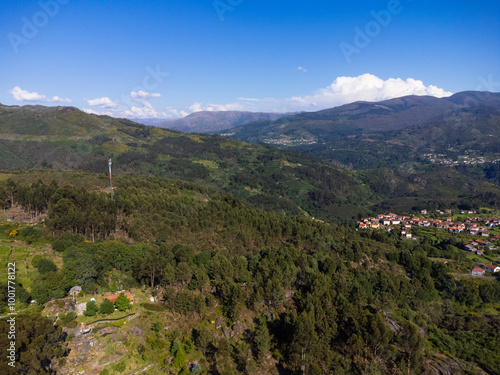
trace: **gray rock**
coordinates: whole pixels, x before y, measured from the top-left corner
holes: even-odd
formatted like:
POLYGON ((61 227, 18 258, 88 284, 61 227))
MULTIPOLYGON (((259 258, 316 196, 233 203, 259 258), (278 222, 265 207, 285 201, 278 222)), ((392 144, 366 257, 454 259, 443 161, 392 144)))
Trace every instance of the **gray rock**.
POLYGON ((82 337, 81 338, 75 339, 73 341, 73 345, 72 345, 74 350, 77 355, 84 355, 90 352, 90 351, 92 347, 89 339, 82 337))
POLYGON ((228 339, 231 337, 231 333, 230 329, 226 326, 223 327, 223 332, 224 336, 228 339))
POLYGON ((215 324, 215 329, 217 330, 221 328, 223 322, 223 318, 221 317, 220 317, 216 319, 215 324))
POLYGON ((233 332, 234 336, 238 336, 242 334, 244 330, 243 325, 242 327, 241 323, 238 322, 234 324, 233 328, 233 332))

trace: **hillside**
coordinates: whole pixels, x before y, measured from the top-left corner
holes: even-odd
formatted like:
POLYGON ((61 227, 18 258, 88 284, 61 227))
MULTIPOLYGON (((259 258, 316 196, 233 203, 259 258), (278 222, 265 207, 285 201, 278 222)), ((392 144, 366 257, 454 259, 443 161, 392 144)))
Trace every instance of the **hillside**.
POLYGON ((150 125, 158 126, 164 128, 172 129, 190 133, 213 133, 233 128, 234 127, 258 121, 273 121, 290 114, 272 113, 265 113, 241 111, 199 111, 191 114, 181 119, 169 120, 148 119, 144 120, 137 120, 138 122, 150 125))
MULTIPOLYGON (((5 355, 0 361, 0 371, 6 374, 31 373, 64 374, 78 372, 115 375, 145 370, 152 374, 172 373, 253 374, 320 374, 329 373, 370 374, 377 373, 412 374, 457 373, 495 374, 500 357, 497 331, 499 327, 500 283, 492 277, 461 277, 477 263, 461 249, 467 238, 424 228, 417 232, 419 241, 403 240, 397 231, 359 231, 302 217, 289 217, 257 209, 202 185, 163 178, 118 176, 114 201, 106 191, 107 181, 105 175, 76 172, 35 171, 0 173, 0 195, 2 199, 0 253, 3 261, 16 263, 17 329, 19 345, 16 349, 17 369, 9 368, 5 355), (4 219, 20 208, 44 221, 32 227, 4 219), (117 299, 114 306, 103 299, 123 289, 132 292, 133 304, 117 299), (73 297, 68 294, 73 286, 81 286, 82 292, 73 297), (81 336, 81 323, 90 330, 81 336)), ((5 292, 0 295, 0 312, 5 313, 8 299, 5 292)), ((6 335, 10 325, 0 319, 0 334, 6 335)), ((498 256, 498 251, 490 251, 489 258, 498 256)), ((2 339, 0 349, 8 350, 2 339)))
MULTIPOLYGON (((87 114, 71 107, 2 107, 0 114, 1 169, 70 169, 107 173, 108 159, 112 158, 114 175, 150 175, 200 183, 214 189, 232 194, 256 207, 292 215, 299 214, 332 221, 357 219, 383 207, 404 207, 408 209, 430 203, 442 208, 471 204, 478 208, 485 204, 496 206, 500 201, 500 190, 485 177, 495 174, 469 171, 446 172, 446 168, 437 165, 433 177, 428 178, 428 170, 404 168, 366 173, 354 173, 292 150, 282 150, 268 145, 243 143, 215 135, 203 135, 189 134, 141 125, 128 120, 87 114), (376 177, 387 173, 393 176, 387 181, 376 177), (443 174, 450 176, 445 180, 439 178, 443 174)), ((390 162, 399 161, 399 156, 390 162)))
POLYGON ((493 161, 499 152, 497 145, 500 144, 500 94, 484 92, 462 92, 447 98, 409 96, 376 103, 358 102, 331 109, 285 117, 273 122, 259 122, 238 127, 231 130, 231 138, 252 142, 261 142, 278 145, 294 147, 306 153, 341 163, 356 169, 374 168, 384 166, 394 166, 403 162, 425 161, 424 154, 439 154, 454 160, 460 155, 464 155, 466 151, 477 157, 483 156, 493 161))

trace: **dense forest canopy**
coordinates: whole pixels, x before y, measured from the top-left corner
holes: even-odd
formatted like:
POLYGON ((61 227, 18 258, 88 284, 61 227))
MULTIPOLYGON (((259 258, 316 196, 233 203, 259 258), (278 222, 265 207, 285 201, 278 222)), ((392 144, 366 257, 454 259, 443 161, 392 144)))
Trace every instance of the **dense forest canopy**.
MULTIPOLYGON (((126 288, 143 288, 160 291, 160 303, 169 311, 188 316, 202 315, 220 305, 222 314, 234 324, 250 313, 255 319, 254 327, 241 343, 201 338, 203 327, 193 324, 192 330, 178 337, 165 336, 165 345, 188 345, 190 339, 203 353, 207 367, 213 373, 249 373, 263 364, 270 352, 283 373, 295 374, 354 373, 419 373, 433 366, 447 366, 439 358, 465 361, 461 366, 463 372, 476 366, 493 375, 500 360, 498 329, 500 325, 498 314, 485 313, 499 308, 500 285, 497 280, 458 278, 450 275, 450 266, 430 259, 437 257, 468 263, 461 255, 460 239, 449 237, 432 241, 413 241, 401 239, 397 233, 373 231, 359 232, 350 227, 327 223, 301 215, 293 216, 256 208, 214 188, 193 183, 154 177, 118 177, 113 201, 105 189, 107 181, 101 176, 65 172, 61 181, 52 180, 49 173, 29 176, 12 174, 0 183, 0 202, 6 211, 18 204, 34 216, 43 218, 43 225, 20 227, 18 238, 32 244, 46 238, 63 261, 59 268, 49 261, 36 260, 37 275, 23 303, 33 297, 39 306, 52 299, 65 297, 72 286, 79 285, 87 292, 111 290, 119 284, 126 288), (249 349, 253 352, 250 357, 240 354, 249 349), (117 274, 113 281, 106 275, 117 274)), ((55 345, 53 355, 64 356, 55 345)), ((22 354, 29 347, 23 346, 17 350, 22 354)))

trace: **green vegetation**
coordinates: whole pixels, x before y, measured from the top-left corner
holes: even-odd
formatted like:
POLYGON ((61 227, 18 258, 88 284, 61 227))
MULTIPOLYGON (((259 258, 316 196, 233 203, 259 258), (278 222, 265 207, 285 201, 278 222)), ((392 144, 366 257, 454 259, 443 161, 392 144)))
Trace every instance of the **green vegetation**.
MULTIPOLYGON (((16 353, 21 360, 23 373, 70 373, 86 369, 112 375, 143 370, 149 373, 283 374, 416 374, 442 368, 465 374, 480 370, 496 374, 500 356, 500 281, 494 278, 462 276, 482 259, 496 260, 498 250, 488 249, 487 256, 470 258, 463 248, 465 238, 429 228, 415 228, 416 241, 402 239, 395 231, 354 230, 355 220, 374 212, 404 212, 440 208, 490 210, 500 205, 495 167, 448 168, 436 166, 408 169, 387 168, 350 172, 291 150, 283 151, 266 145, 251 145, 213 136, 187 135, 139 125, 129 121, 86 115, 73 108, 0 107, 6 133, 1 153, 23 148, 24 154, 3 168, 34 167, 48 169, 0 172, 0 204, 4 218, 16 216, 1 224, 0 255, 3 263, 16 262, 16 309, 21 312, 16 353), (95 360, 87 365, 74 353, 84 345, 76 329, 83 323, 92 325, 89 335, 98 343, 90 352, 95 360), (114 165, 114 199, 110 200, 108 176, 101 171, 112 153, 114 165), (74 297, 76 303, 88 303, 82 317, 66 307, 74 297), (80 295, 68 297, 69 290, 76 285, 82 288, 80 295), (115 306, 103 296, 119 292, 115 306), (129 289, 135 294, 133 303, 120 291, 129 289), (54 160, 53 168, 81 169, 77 171, 53 170, 45 160, 54 160), (42 125, 30 128, 34 117, 42 125), (57 127, 66 127, 58 136, 54 135, 57 127), (33 218, 35 225, 21 223, 33 218), (27 123, 17 128, 20 118, 27 123), (434 260, 447 259, 448 265, 434 260)), ((8 305, 5 281, 1 281, 0 308, 5 315, 8 305)), ((14 373, 3 356, 0 360, 1 373, 14 373)), ((8 322, 0 321, 2 334, 8 331, 8 322)), ((7 269, 1 269, 0 276, 7 280, 7 269)))
MULTIPOLYGON (((437 358, 460 359, 463 373, 474 364, 493 374, 500 357, 495 327, 500 326, 500 285, 497 280, 454 278, 450 266, 430 260, 434 258, 458 260, 455 266, 469 268, 469 261, 462 256, 461 239, 424 228, 418 233, 420 241, 401 240, 396 233, 360 231, 299 216, 281 215, 252 207, 227 194, 195 184, 158 178, 119 177, 115 199, 111 201, 106 193, 67 185, 62 187, 49 181, 32 183, 2 182, 13 187, 14 200, 34 212, 33 200, 23 198, 37 195, 37 191, 50 192, 38 203, 40 213, 47 214, 44 226, 39 227, 39 241, 53 243, 52 253, 61 257, 33 255, 24 259, 35 267, 30 275, 35 281, 29 291, 39 305, 49 299, 64 297, 72 286, 80 284, 85 292, 116 290, 116 284, 126 289, 141 288, 156 293, 160 304, 148 303, 145 298, 134 301, 134 308, 142 312, 144 335, 133 340, 130 359, 125 358, 105 368, 113 374, 129 367, 139 369, 153 363, 160 368, 175 369, 175 373, 196 370, 238 374, 260 370, 274 373, 276 366, 291 374, 336 372, 353 373, 419 373, 437 358), (223 316, 227 329, 242 333, 216 339, 210 321, 223 316), (187 367, 188 362, 196 360, 199 367, 187 367)), ((114 311, 113 303, 103 299, 99 306, 87 300, 86 315, 101 320, 114 311)), ((72 312, 59 315, 57 327, 76 327, 82 319, 72 312)), ((115 302, 118 309, 125 310, 130 302, 123 294, 115 302)), ((99 186, 100 176, 87 175, 95 186, 99 186)), ((126 329, 130 324, 121 319, 115 329, 126 329)), ((19 232, 30 237, 24 226, 18 226, 19 232)), ((111 341, 106 346, 112 356, 111 341)), ((72 345, 74 338, 63 345, 72 345)), ((67 181, 73 181, 69 171, 67 181)))

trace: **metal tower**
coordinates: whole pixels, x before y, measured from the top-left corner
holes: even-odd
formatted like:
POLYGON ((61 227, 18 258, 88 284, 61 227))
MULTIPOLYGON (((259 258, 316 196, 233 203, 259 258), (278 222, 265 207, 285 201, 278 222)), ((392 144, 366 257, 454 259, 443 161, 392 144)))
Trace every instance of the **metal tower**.
POLYGON ((112 162, 110 157, 108 164, 109 166, 109 172, 110 186, 111 196, 111 200, 113 200, 113 192, 112 179, 111 170, 112 162))

